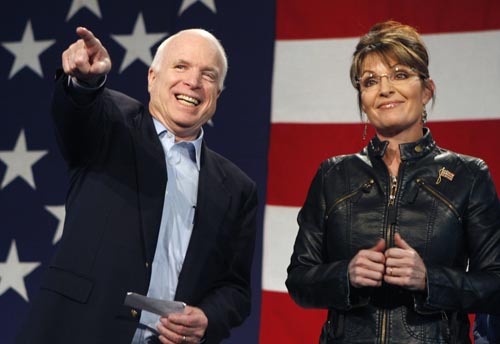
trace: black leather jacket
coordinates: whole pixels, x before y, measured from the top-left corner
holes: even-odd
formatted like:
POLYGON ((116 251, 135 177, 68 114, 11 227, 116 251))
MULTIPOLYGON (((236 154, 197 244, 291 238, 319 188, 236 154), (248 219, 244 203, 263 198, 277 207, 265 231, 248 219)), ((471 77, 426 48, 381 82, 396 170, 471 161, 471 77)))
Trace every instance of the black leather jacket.
POLYGON ((469 322, 467 313, 500 311, 500 203, 488 169, 483 160, 454 153, 436 146, 429 130, 424 128, 424 137, 418 141, 400 146, 402 160, 397 178, 397 184, 391 185, 391 178, 382 158, 388 143, 374 137, 361 153, 330 158, 322 163, 310 187, 306 201, 298 216, 299 228, 290 265, 286 284, 290 294, 297 304, 309 308, 327 308, 329 313, 320 338, 320 343, 469 343, 469 322), (355 288, 349 285, 348 263, 359 250, 373 247, 380 238, 385 238, 388 247, 392 246, 396 231, 422 258, 427 268, 427 287, 425 292, 414 292, 386 284, 378 288, 355 288), (391 190, 394 197, 390 202, 391 190))

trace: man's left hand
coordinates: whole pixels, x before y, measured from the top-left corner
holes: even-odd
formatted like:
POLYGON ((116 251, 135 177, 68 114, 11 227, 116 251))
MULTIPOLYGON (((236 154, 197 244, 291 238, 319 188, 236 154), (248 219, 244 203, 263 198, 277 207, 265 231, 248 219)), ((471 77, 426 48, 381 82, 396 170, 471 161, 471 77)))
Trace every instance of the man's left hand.
POLYGON ((167 317, 161 317, 157 328, 160 334, 159 338, 162 343, 167 344, 192 343, 199 343, 204 335, 208 325, 208 319, 202 310, 196 307, 186 306, 184 313, 180 314, 172 314, 167 317))

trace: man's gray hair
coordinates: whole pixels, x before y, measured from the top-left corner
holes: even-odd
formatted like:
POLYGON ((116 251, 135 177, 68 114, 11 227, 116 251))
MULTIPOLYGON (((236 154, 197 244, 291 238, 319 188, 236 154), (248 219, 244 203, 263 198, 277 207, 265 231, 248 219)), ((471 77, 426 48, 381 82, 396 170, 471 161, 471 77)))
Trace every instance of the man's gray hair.
POLYGON ((162 42, 158 48, 151 64, 151 68, 155 71, 159 71, 165 55, 163 51, 168 44, 175 38, 181 34, 185 32, 195 32, 211 40, 216 46, 219 51, 221 57, 222 63, 222 69, 221 74, 219 80, 219 87, 221 91, 224 87, 224 83, 227 73, 228 69, 228 65, 227 56, 224 48, 218 39, 214 35, 207 31, 203 29, 186 29, 188 30, 183 30, 169 37, 162 42))

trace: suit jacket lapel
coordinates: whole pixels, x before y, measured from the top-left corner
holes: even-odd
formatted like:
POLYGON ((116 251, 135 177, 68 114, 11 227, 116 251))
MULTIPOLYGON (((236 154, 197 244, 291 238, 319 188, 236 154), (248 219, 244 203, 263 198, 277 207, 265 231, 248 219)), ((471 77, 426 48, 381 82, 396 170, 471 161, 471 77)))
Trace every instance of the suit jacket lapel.
POLYGON ((225 177, 224 172, 213 157, 213 153, 203 145, 201 157, 201 166, 199 178, 197 206, 196 208, 194 225, 190 241, 179 278, 175 299, 191 303, 198 287, 198 279, 202 272, 204 265, 203 263, 207 258, 210 253, 211 247, 216 243, 218 231, 225 217, 228 208, 231 201, 231 197, 224 184, 225 177))
POLYGON ((134 135, 134 144, 136 157, 137 185, 139 213, 145 258, 147 262, 151 263, 154 257, 161 219, 167 178, 167 174, 164 151, 155 129, 151 115, 146 111, 138 115, 135 119, 135 123, 136 129, 134 135))

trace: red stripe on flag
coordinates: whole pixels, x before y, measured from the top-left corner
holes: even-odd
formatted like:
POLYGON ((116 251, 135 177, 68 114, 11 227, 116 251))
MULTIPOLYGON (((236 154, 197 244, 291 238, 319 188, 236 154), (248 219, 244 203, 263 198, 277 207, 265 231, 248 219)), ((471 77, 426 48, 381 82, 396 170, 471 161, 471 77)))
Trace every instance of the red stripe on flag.
POLYGON ((263 344, 272 343, 318 343, 321 328, 326 318, 326 310, 306 309, 297 306, 287 293, 274 292, 262 290, 262 304, 261 317, 260 336, 259 343, 263 344))
POLYGON ((272 124, 271 130, 269 152, 267 205, 302 206, 308 187, 321 161, 335 155, 358 151, 367 143, 362 141, 362 132, 363 128, 361 124, 272 124))
MULTIPOLYGON (((368 141, 362 141, 362 124, 288 124, 278 123, 272 124, 269 154, 267 205, 299 206, 303 204, 310 183, 318 167, 320 162, 331 156, 358 152, 368 141)), ((500 158, 498 154, 498 140, 497 136, 500 131, 500 120, 476 120, 474 121, 435 122, 429 124, 437 144, 441 147, 457 152, 482 158, 488 165, 495 181, 498 190, 500 190, 500 158)), ((369 131, 369 138, 374 132, 369 131)))
POLYGON ((388 1, 384 3, 368 0, 342 2, 319 0, 308 1, 300 0, 277 0, 277 21, 276 38, 280 40, 299 39, 357 37, 363 35, 375 23, 392 19, 417 27, 420 32, 425 34, 432 33, 458 32, 500 29, 500 1, 494 0, 468 0, 446 1, 422 0, 418 2, 408 1, 388 1))

